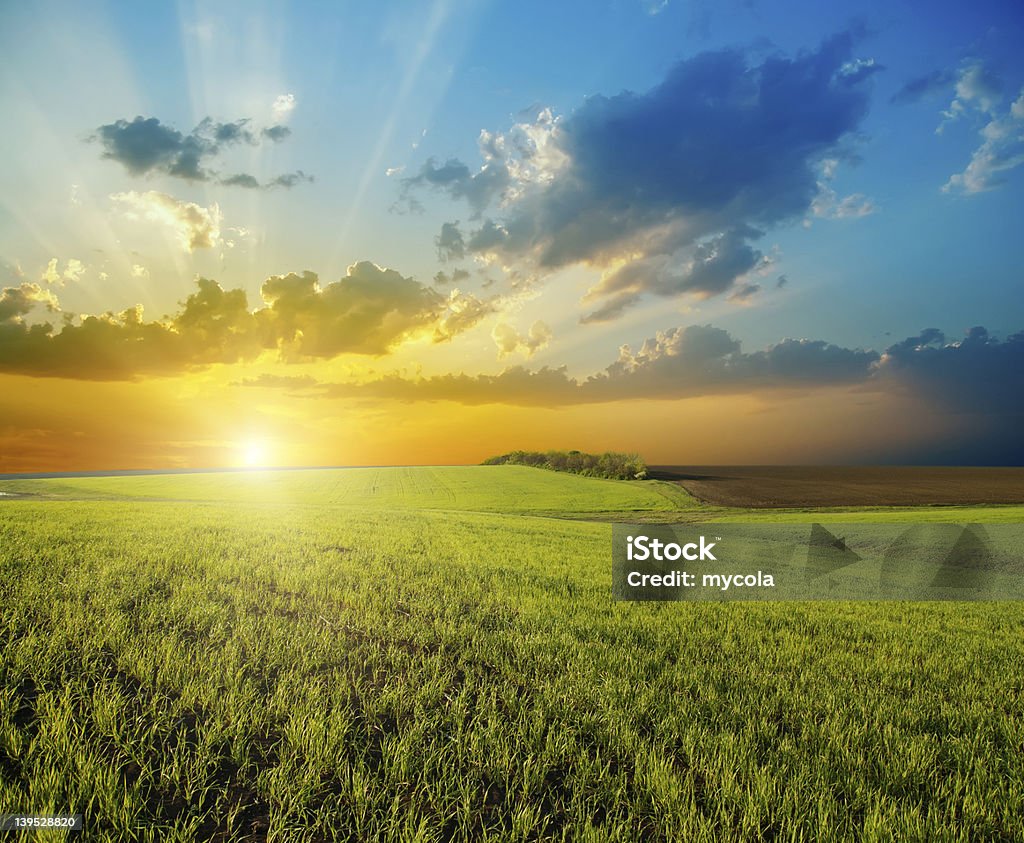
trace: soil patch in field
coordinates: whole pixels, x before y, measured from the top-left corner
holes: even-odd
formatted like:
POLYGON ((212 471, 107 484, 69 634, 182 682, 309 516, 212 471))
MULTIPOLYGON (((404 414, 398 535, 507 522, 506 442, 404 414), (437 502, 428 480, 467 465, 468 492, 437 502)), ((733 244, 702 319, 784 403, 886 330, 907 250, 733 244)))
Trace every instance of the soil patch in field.
POLYGON ((1024 467, 876 467, 740 466, 650 466, 650 478, 678 483, 699 500, 716 505, 746 507, 900 506, 998 504, 1024 503, 1024 467))

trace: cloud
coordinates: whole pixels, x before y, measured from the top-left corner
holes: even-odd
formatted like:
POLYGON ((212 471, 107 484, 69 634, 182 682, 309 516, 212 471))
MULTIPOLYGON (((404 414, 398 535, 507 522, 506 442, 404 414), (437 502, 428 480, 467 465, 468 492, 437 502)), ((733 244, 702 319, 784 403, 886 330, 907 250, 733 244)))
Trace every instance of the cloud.
POLYGON ((925 98, 937 95, 947 90, 956 78, 956 74, 949 70, 937 70, 930 73, 910 80, 895 94, 890 99, 891 103, 900 105, 913 103, 925 98))
POLYGON ((279 187, 283 187, 289 189, 301 183, 312 183, 314 180, 314 176, 304 173, 301 169, 292 173, 283 174, 276 177, 267 183, 266 187, 270 188, 279 187))
POLYGON ((672 329, 645 341, 637 353, 623 346, 619 359, 597 374, 585 379, 571 378, 564 367, 533 370, 516 365, 497 375, 452 374, 411 380, 394 374, 368 383, 324 385, 324 394, 345 398, 365 397, 406 402, 447 401, 470 405, 497 404, 546 408, 627 400, 674 400, 704 396, 773 392, 801 393, 829 387, 845 387, 893 397, 906 396, 919 401, 919 412, 948 419, 948 436, 923 444, 914 458, 932 462, 1017 464, 1024 459, 1019 433, 1024 421, 1024 331, 999 342, 983 328, 972 328, 961 341, 949 342, 939 330, 930 329, 893 345, 881 355, 871 350, 849 349, 818 340, 788 339, 752 354, 743 351, 739 342, 723 330, 706 325, 672 329))
POLYGON ((257 141, 255 135, 249 127, 251 121, 247 118, 227 123, 216 123, 207 117, 197 128, 196 132, 208 133, 217 145, 230 145, 243 142, 254 145, 257 141))
MULTIPOLYGON (((646 340, 635 354, 628 346, 621 347, 618 359, 601 372, 582 380, 569 377, 564 367, 531 371, 517 365, 498 375, 455 374, 411 380, 393 375, 363 384, 334 384, 329 393, 339 396, 362 395, 406 401, 455 401, 468 404, 496 403, 529 406, 560 406, 637 399, 675 399, 718 394, 733 394, 776 389, 807 389, 824 386, 861 384, 867 381, 880 358, 877 352, 846 349, 821 341, 789 338, 761 352, 743 353, 740 343, 723 330, 708 325, 674 328, 646 340)), ((538 337, 546 333, 539 327, 538 337)))
POLYGON ((232 226, 225 229, 226 236, 222 236, 222 242, 227 248, 232 249, 241 243, 253 242, 257 240, 250 230, 244 227, 238 227, 232 226))
MULTIPOLYGON (((137 116, 131 121, 122 119, 99 127, 91 139, 99 142, 103 149, 102 157, 119 162, 132 176, 166 175, 192 182, 216 181, 227 186, 253 187, 254 177, 244 175, 222 177, 209 165, 223 150, 240 144, 257 145, 264 138, 276 143, 288 137, 291 130, 281 124, 254 131, 249 118, 224 123, 205 118, 189 133, 185 134, 161 122, 158 118, 137 116)), ((276 177, 271 184, 290 187, 307 178, 299 172, 303 177, 288 183, 296 174, 276 177)))
POLYGON ((465 243, 457 221, 443 223, 440 234, 434 239, 439 259, 443 261, 462 260, 465 256, 465 243))
POLYGON ((201 158, 216 149, 210 141, 193 135, 185 136, 175 129, 164 125, 156 118, 145 118, 138 116, 130 122, 122 119, 98 128, 96 136, 104 148, 103 157, 117 161, 131 174, 138 176, 156 172, 162 172, 191 180, 205 180, 206 176, 199 166, 201 158))
POLYGON ((262 136, 267 138, 276 143, 285 140, 292 133, 291 129, 286 126, 280 125, 275 125, 270 127, 266 127, 261 130, 262 136))
POLYGON ((626 345, 620 351, 619 359, 598 376, 589 379, 582 385, 597 394, 606 393, 623 397, 677 397, 783 388, 801 388, 859 383, 865 380, 879 356, 876 352, 843 348, 820 340, 786 339, 762 351, 743 353, 740 343, 723 330, 709 325, 695 325, 662 332, 644 342, 636 354, 626 345))
POLYGON ((973 327, 962 340, 948 342, 942 331, 934 328, 889 347, 882 356, 877 367, 877 377, 898 383, 927 398, 947 412, 975 414, 994 414, 1024 415, 1024 332, 1017 333, 1002 341, 993 338, 984 327, 973 327))
POLYGON ((275 124, 279 124, 285 122, 291 115, 295 108, 297 103, 294 94, 288 93, 277 96, 272 105, 272 113, 275 124))
POLYGON ((401 180, 401 198, 411 210, 421 207, 412 194, 417 188, 432 188, 446 194, 453 200, 466 200, 472 211, 471 219, 479 219, 486 208, 495 204, 503 207, 523 196, 525 186, 549 184, 567 162, 566 154, 559 149, 554 137, 559 121, 549 109, 541 109, 533 122, 517 123, 505 134, 481 130, 477 144, 485 164, 474 174, 461 160, 450 158, 440 167, 434 158, 429 158, 415 175, 401 180))
POLYGON ((148 278, 150 274, 148 270, 144 265, 138 264, 132 264, 130 271, 131 278, 148 278))
POLYGON ((249 189, 258 189, 262 186, 259 181, 253 175, 245 173, 241 173, 220 179, 220 183, 226 186, 234 186, 243 187, 249 189))
POLYGON ((471 173, 468 167, 456 159, 450 159, 440 166, 431 157, 422 166, 417 175, 402 179, 404 195, 414 188, 425 186, 435 188, 447 193, 452 199, 467 201, 474 213, 474 218, 478 217, 491 202, 502 195, 512 182, 507 165, 499 161, 488 162, 476 173, 471 173))
POLYGON ((59 271, 59 262, 57 258, 51 258, 41 276, 41 280, 49 285, 61 287, 67 282, 77 282, 81 280, 86 268, 83 262, 75 258, 68 259, 63 271, 59 271))
POLYGON ((454 288, 449 295, 445 312, 434 331, 434 342, 445 342, 475 326, 484 318, 498 310, 498 298, 483 300, 454 288))
MULTIPOLYGON (((754 65, 739 49, 704 53, 677 63, 661 83, 645 93, 624 91, 614 96, 593 95, 565 119, 543 112, 535 124, 518 124, 509 136, 482 132, 479 143, 484 165, 475 172, 457 159, 427 162, 417 176, 403 181, 405 191, 431 186, 467 203, 481 225, 463 234, 466 251, 540 275, 577 263, 605 270, 603 279, 588 295, 589 301, 607 298, 586 320, 614 317, 645 295, 726 294, 757 262, 760 252, 750 244, 771 228, 806 216, 819 192, 820 162, 842 155, 842 146, 858 129, 868 109, 869 80, 881 67, 854 55, 856 35, 846 31, 793 58, 775 54, 754 65)), ((866 210, 853 199, 836 212, 848 215, 866 210)))
POLYGON ((67 261, 63 277, 65 281, 78 282, 85 271, 85 266, 79 259, 71 258, 67 261))
MULTIPOLYGON (((831 185, 839 162, 835 159, 827 159, 822 162, 819 179, 817 183, 818 192, 811 204, 810 213, 815 217, 829 219, 844 219, 865 217, 878 210, 873 201, 860 193, 849 194, 841 199, 831 185)), ((805 220, 805 227, 810 223, 805 220)))
POLYGON ((252 357, 261 350, 256 335, 245 327, 250 319, 243 290, 224 292, 215 282, 200 279, 198 292, 190 296, 174 319, 149 322, 144 320, 141 306, 99 316, 83 316, 77 322, 68 314, 59 329, 47 322, 29 325, 19 320, 0 321, 0 371, 20 374, 98 380, 130 379, 140 374, 171 374, 198 366, 252 357))
MULTIPOLYGON (((486 220, 482 226, 477 231, 472 233, 468 245, 470 251, 485 255, 495 254, 498 249, 505 243, 509 236, 509 232, 507 228, 490 220, 486 220)), ((442 234, 444 231, 444 227, 451 224, 445 223, 442 227, 442 234)), ((458 238, 462 238, 461 231, 458 238)))
POLYGON ((256 313, 257 322, 289 358, 332 357, 345 352, 382 355, 411 334, 433 327, 446 317, 448 303, 439 294, 392 269, 381 268, 368 260, 349 266, 346 276, 321 288, 315 272, 272 277, 262 284, 261 295, 267 307, 256 313))
POLYGON ((49 262, 41 277, 43 281, 50 285, 59 286, 63 285, 63 279, 58 269, 58 258, 52 258, 49 262))
POLYGON ((37 305, 42 304, 50 311, 60 311, 59 302, 53 293, 31 282, 24 282, 17 287, 6 287, 0 293, 0 322, 20 323, 22 317, 33 311, 37 305))
POLYGON ((974 194, 994 189, 1005 183, 1009 172, 1024 164, 1024 87, 1004 113, 1000 114, 986 109, 991 118, 979 131, 983 141, 974 152, 967 166, 961 173, 953 174, 942 188, 944 192, 974 194))
POLYGON ((452 283, 457 283, 470 277, 470 273, 464 269, 456 268, 450 275, 442 271, 437 272, 433 278, 434 283, 440 285, 446 285, 452 283))
MULTIPOLYGON (((892 396, 909 396, 921 402, 921 412, 949 415, 952 433, 947 450, 954 460, 1024 458, 1018 435, 1024 420, 1024 331, 999 342, 983 328, 974 328, 960 342, 949 342, 934 328, 889 347, 883 354, 870 350, 844 348, 820 340, 788 339, 749 354, 725 331, 705 324, 669 330, 645 341, 637 353, 624 345, 617 360, 590 378, 572 378, 563 367, 532 370, 516 365, 496 375, 451 374, 417 379, 392 374, 366 383, 322 384, 323 394, 341 398, 369 398, 410 402, 448 401, 469 405, 492 404, 548 408, 629 400, 675 400, 704 396, 779 392, 804 393, 823 388, 843 387, 892 396)), ((936 452, 931 444, 932 454, 922 451, 921 458, 932 459, 936 452)))
POLYGON ((821 191, 812 204, 812 211, 813 215, 820 218, 839 219, 860 218, 874 213, 877 209, 873 201, 858 192, 839 199, 835 191, 826 185, 823 185, 821 191))
POLYGON ((933 414, 940 414, 948 420, 951 430, 941 441, 925 448, 915 458, 937 463, 1024 465, 1024 452, 1020 432, 1024 427, 1024 332, 1019 332, 1000 341, 990 335, 984 327, 973 327, 961 340, 949 341, 938 329, 931 329, 888 348, 874 370, 873 383, 880 389, 899 391, 922 398, 933 414))
POLYGON ((324 394, 334 397, 373 397, 407 402, 434 401, 450 401, 466 405, 497 404, 532 407, 549 407, 583 403, 578 396, 579 383, 568 376, 565 367, 554 369, 547 367, 534 371, 516 365, 497 375, 482 375, 450 374, 414 380, 392 375, 363 384, 335 384, 328 387, 324 394))
POLYGON ((535 352, 547 346, 553 335, 549 326, 541 320, 537 320, 531 326, 527 334, 522 334, 510 324, 501 321, 492 329, 492 337, 499 351, 499 359, 521 352, 527 357, 531 357, 535 352))
POLYGON ((228 186, 236 186, 251 189, 263 189, 267 190, 279 187, 290 189, 298 184, 306 182, 310 183, 314 181, 314 177, 299 170, 294 172, 280 175, 265 183, 261 184, 255 176, 247 173, 241 173, 219 179, 219 183, 228 186))
POLYGON ((644 292, 669 297, 688 292, 704 298, 722 293, 732 288, 736 281, 769 261, 764 254, 747 243, 747 239, 759 237, 761 233, 746 227, 719 235, 696 245, 686 263, 680 266, 667 256, 661 255, 635 260, 603 276, 599 283, 588 291, 584 298, 585 302, 607 298, 605 305, 581 318, 584 323, 604 321, 614 318, 640 298, 644 292))
POLYGON ((169 228, 173 231, 182 249, 190 253, 200 248, 214 248, 220 241, 221 212, 216 202, 208 208, 181 200, 167 194, 156 191, 139 192, 129 191, 124 193, 112 194, 110 198, 121 206, 130 218, 152 221, 169 228))
POLYGON ((627 310, 641 300, 641 295, 639 291, 623 291, 594 310, 580 317, 580 324, 590 324, 611 321, 618 318, 627 310))
POLYGON ((730 301, 736 301, 742 303, 746 303, 762 289, 759 284, 747 284, 736 289, 730 296, 730 301))
POLYGON ((183 346, 181 353, 187 356, 196 354, 198 363, 222 362, 227 363, 254 357, 267 345, 258 329, 257 314, 250 313, 246 293, 241 289, 225 290, 213 280, 200 278, 195 282, 198 289, 187 298, 181 310, 167 323, 155 323, 165 325, 180 338, 183 346))
POLYGON ((314 272, 269 277, 261 287, 262 307, 251 312, 244 290, 225 290, 213 280, 199 278, 196 289, 174 315, 153 321, 145 321, 141 307, 95 316, 76 317, 67 313, 58 326, 45 321, 30 325, 23 319, 39 302, 54 310, 59 306, 51 293, 33 283, 4 289, 0 298, 0 371, 30 375, 100 380, 132 379, 144 374, 167 375, 212 365, 250 360, 269 350, 285 361, 328 359, 344 353, 381 356, 403 342, 422 336, 441 343, 472 326, 497 306, 494 300, 484 301, 455 290, 446 297, 396 271, 365 261, 350 266, 345 277, 322 286, 314 272))
POLYGON ((946 123, 954 121, 973 110, 991 114, 1002 97, 1003 84, 1001 79, 981 62, 973 62, 961 68, 956 78, 955 95, 947 110, 943 112, 944 120, 938 131, 942 131, 946 123))
POLYGON ((314 377, 307 375, 302 376, 274 375, 265 373, 253 378, 245 378, 231 383, 232 386, 278 389, 309 389, 319 385, 319 381, 314 377))

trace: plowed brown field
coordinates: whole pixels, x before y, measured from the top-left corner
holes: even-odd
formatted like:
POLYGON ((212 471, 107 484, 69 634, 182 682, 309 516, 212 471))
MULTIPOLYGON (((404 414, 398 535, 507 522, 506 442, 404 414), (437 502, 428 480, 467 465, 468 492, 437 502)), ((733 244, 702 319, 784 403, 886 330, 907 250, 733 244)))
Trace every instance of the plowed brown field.
POLYGON ((715 505, 746 507, 894 506, 1024 503, 1024 467, 846 467, 770 466, 651 466, 650 478, 676 482, 701 501, 715 505))

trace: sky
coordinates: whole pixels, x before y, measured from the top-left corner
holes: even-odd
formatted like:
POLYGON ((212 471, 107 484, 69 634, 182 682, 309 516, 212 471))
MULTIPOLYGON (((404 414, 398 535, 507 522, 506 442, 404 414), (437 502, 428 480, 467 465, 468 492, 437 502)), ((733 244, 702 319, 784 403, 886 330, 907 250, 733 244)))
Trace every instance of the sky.
POLYGON ((1024 464, 1024 52, 1024 10, 1017 1, 821 3, 790 0, 608 0, 513 4, 479 1, 181 3, 8 3, 0 7, 0 114, 0 461, 0 472, 312 465, 462 464, 519 448, 638 452, 653 464, 1024 464))

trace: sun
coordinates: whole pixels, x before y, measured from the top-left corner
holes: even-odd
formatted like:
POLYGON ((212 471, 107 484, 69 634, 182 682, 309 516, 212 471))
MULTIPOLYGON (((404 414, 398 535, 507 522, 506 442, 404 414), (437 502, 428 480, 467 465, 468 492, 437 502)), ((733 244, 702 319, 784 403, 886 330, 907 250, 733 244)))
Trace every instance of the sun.
POLYGON ((269 455, 269 449, 265 441, 256 439, 252 439, 243 443, 241 447, 243 464, 248 467, 261 467, 267 464, 269 455))

